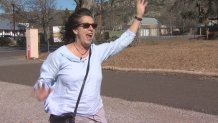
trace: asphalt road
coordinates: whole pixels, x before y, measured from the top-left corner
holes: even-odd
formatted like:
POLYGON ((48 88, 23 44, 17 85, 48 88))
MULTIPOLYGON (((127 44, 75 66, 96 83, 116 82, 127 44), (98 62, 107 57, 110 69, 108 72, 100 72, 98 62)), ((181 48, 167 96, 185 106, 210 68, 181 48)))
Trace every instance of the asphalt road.
POLYGON ((26 56, 24 48, 18 47, 0 47, 0 66, 7 65, 23 64, 28 63, 34 63, 38 61, 28 61, 26 60, 26 56))
MULTIPOLYGON (((102 87, 102 96, 121 98, 130 101, 136 101, 152 103, 181 109, 185 109, 193 111, 216 115, 218 115, 218 78, 210 78, 202 76, 183 74, 144 73, 140 72, 129 72, 115 71, 103 70, 104 77, 102 87)), ((24 60, 17 60, 16 63, 18 64, 8 64, 6 61, 14 60, 15 56, 23 55, 24 51, 20 50, 16 50, 0 49, 0 81, 19 84, 23 85, 32 86, 39 75, 39 71, 41 64, 40 62, 32 62, 24 60)))

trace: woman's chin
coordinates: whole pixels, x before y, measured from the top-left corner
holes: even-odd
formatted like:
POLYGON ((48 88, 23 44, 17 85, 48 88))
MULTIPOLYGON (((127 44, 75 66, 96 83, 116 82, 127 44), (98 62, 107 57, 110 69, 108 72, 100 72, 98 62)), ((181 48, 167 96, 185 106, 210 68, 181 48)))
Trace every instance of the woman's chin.
POLYGON ((92 42, 93 41, 88 41, 85 43, 85 47, 90 47, 90 46, 92 42))

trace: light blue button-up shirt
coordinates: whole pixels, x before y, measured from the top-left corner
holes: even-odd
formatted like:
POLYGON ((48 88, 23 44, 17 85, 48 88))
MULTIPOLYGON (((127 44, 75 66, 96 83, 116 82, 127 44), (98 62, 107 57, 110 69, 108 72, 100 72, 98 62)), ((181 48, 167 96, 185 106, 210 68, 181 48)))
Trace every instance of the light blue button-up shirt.
MULTIPOLYGON (((85 75, 88 62, 88 57, 81 60, 70 51, 66 46, 62 46, 48 56, 44 62, 41 67, 40 74, 39 78, 35 85, 35 88, 39 84, 45 83, 47 88, 52 88, 53 90, 49 95, 45 101, 44 105, 45 111, 51 114, 58 115, 65 113, 73 112, 75 107, 76 103, 83 81, 85 75)), ((101 65, 103 61, 114 55, 118 53, 130 44, 134 40, 135 34, 129 30, 128 30, 122 34, 121 37, 114 41, 109 43, 105 43, 98 45, 92 44, 91 47, 92 53, 90 61, 90 67, 87 79, 78 108, 77 113, 84 116, 95 115, 98 111, 103 105, 102 100, 100 94, 100 90, 102 79, 102 70, 101 65)))

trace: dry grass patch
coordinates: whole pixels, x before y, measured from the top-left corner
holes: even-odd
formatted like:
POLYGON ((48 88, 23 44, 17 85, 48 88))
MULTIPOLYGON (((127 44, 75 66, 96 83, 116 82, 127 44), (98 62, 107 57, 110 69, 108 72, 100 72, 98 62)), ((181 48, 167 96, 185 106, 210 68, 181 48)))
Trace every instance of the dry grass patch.
POLYGON ((106 66, 113 66, 127 68, 134 68, 157 69, 166 69, 183 70, 203 72, 209 72, 218 73, 218 40, 195 40, 179 39, 175 39, 177 40, 163 41, 149 41, 141 42, 132 47, 127 48, 122 52, 114 57, 113 57, 107 61, 102 65, 106 66))

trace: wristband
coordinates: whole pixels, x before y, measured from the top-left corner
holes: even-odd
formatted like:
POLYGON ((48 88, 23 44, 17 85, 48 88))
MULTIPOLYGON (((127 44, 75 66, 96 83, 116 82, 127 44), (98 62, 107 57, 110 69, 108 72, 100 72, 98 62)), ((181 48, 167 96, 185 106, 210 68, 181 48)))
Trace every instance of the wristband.
POLYGON ((142 21, 142 18, 135 16, 134 18, 139 21, 142 21))

